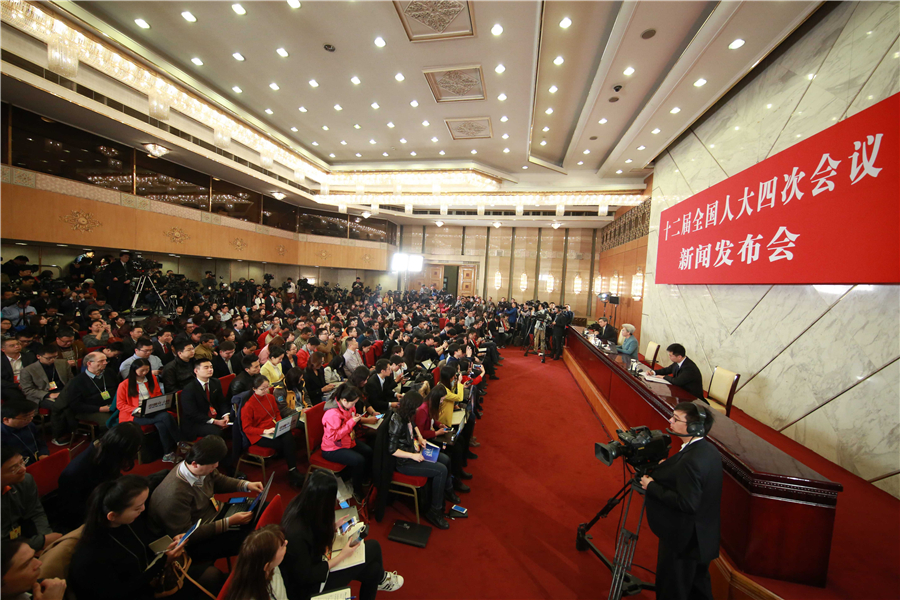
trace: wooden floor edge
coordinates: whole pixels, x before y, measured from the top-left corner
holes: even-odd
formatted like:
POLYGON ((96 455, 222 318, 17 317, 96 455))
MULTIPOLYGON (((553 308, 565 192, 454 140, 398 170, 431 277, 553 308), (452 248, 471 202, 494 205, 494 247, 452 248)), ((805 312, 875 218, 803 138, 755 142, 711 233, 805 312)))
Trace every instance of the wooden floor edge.
MULTIPOLYGON (((781 597, 759 584, 737 568, 724 551, 720 549, 720 556, 712 563, 710 571, 713 582, 714 597, 718 600, 783 600, 781 597)), ((615 430, 629 428, 608 403, 578 363, 566 349, 563 353, 563 360, 585 397, 592 410, 604 426, 608 434, 614 436, 615 430)))

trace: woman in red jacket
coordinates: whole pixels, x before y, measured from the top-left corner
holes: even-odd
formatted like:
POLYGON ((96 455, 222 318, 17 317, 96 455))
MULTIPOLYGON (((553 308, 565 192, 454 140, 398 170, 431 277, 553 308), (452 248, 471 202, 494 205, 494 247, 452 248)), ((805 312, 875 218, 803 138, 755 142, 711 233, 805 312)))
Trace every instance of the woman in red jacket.
POLYGON ((263 375, 256 375, 252 381, 253 393, 243 404, 240 416, 242 429, 251 444, 274 449, 281 451, 289 468, 288 477, 290 485, 301 486, 305 477, 296 470, 296 446, 292 431, 288 431, 277 437, 272 437, 275 431, 275 426, 282 417, 277 403, 274 396, 269 393, 270 384, 268 379, 263 375))
POLYGON ((171 463, 175 462, 177 445, 181 438, 181 434, 174 418, 169 412, 162 410, 148 416, 141 415, 140 406, 144 399, 160 396, 164 393, 155 375, 151 373, 151 365, 148 359, 137 359, 131 364, 128 378, 120 383, 117 390, 116 403, 118 411, 119 424, 133 421, 140 426, 151 425, 156 426, 165 454, 162 461, 171 463))

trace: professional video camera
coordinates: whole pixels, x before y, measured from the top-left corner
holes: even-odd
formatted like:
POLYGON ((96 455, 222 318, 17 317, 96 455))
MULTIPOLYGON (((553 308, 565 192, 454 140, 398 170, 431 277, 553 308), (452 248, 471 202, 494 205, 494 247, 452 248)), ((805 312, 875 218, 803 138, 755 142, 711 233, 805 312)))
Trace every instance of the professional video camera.
POLYGON ((276 277, 272 274, 268 273, 264 273, 264 277, 263 277, 266 282, 267 286, 268 285, 270 284, 268 283, 276 277))
POLYGON ((662 460, 668 458, 671 442, 671 438, 666 434, 658 430, 651 430, 646 426, 638 426, 625 431, 621 430, 616 431, 620 441, 614 441, 607 444, 595 443, 595 457, 607 466, 611 466, 616 458, 622 457, 626 463, 640 470, 657 465, 662 460))
POLYGON ((153 260, 141 257, 135 257, 130 260, 128 264, 130 270, 135 274, 145 274, 157 269, 161 269, 163 265, 159 262, 153 261, 153 260))

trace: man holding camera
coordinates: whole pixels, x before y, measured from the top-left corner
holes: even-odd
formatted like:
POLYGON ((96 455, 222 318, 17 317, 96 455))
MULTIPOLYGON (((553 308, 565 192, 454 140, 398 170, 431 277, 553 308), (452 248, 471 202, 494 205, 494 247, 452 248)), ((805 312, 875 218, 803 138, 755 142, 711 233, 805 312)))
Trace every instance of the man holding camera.
POLYGON ((706 439, 714 420, 710 411, 695 403, 681 402, 675 407, 668 432, 685 439, 679 452, 660 463, 651 476, 645 475, 641 478, 641 486, 646 492, 646 506, 649 526, 659 539, 658 559, 656 573, 656 598, 662 600, 713 599, 708 564, 719 555, 720 539, 720 507, 723 475, 720 452, 706 439))
POLYGON ((111 263, 107 268, 108 272, 107 277, 109 278, 108 291, 109 302, 115 309, 121 311, 127 309, 131 299, 129 295, 132 274, 128 263, 131 258, 131 252, 120 252, 119 260, 111 263))

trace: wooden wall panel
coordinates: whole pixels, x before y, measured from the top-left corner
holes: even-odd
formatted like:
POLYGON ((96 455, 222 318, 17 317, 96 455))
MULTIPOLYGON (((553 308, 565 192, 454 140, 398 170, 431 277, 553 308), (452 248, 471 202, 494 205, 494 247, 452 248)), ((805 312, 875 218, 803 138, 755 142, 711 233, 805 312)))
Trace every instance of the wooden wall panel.
POLYGON ((595 290, 595 294, 601 291, 610 291, 610 281, 614 273, 618 273, 619 282, 618 289, 620 300, 617 312, 613 305, 605 305, 595 298, 595 309, 591 321, 605 314, 612 320, 615 314, 615 326, 619 329, 624 322, 634 325, 636 329, 635 334, 640 343, 643 297, 635 301, 632 295, 632 283, 638 268, 645 269, 647 250, 647 237, 643 237, 596 255, 593 277, 601 276, 601 290, 595 290))

